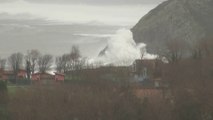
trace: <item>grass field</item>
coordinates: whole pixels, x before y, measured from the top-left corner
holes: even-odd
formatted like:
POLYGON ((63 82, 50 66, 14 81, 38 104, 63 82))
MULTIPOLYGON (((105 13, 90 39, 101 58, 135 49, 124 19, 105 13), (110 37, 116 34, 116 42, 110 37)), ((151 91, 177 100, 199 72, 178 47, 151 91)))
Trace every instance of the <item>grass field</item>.
POLYGON ((16 93, 17 89, 26 89, 30 86, 19 86, 13 85, 9 85, 8 87, 7 85, 9 95, 14 95, 16 93))

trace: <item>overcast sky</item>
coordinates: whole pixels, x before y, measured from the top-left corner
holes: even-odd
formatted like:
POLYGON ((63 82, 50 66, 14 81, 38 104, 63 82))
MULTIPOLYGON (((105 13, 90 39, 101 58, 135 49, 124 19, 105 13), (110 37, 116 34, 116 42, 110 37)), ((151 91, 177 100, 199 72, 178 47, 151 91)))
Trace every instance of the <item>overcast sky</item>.
POLYGON ((144 15, 150 10, 154 8, 164 0, 0 0, 0 14, 1 14, 0 18, 3 18, 3 15, 18 17, 22 16, 24 18, 38 18, 57 21, 69 23, 84 23, 94 21, 107 24, 114 25, 133 25, 144 15))

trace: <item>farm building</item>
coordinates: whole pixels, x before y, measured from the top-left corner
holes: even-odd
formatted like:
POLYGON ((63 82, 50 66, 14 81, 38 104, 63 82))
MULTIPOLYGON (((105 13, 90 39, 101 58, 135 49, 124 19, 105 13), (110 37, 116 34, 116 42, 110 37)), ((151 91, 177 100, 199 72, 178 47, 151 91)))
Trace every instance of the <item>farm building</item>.
POLYGON ((141 60, 135 60, 135 62, 133 64, 132 71, 134 80, 138 82, 141 82, 144 86, 153 87, 161 87, 163 83, 162 79, 163 77, 163 73, 162 68, 164 64, 161 60, 156 59, 150 60, 143 60, 139 59, 141 60))
MULTIPOLYGON (((5 80, 6 81, 15 79, 15 75, 13 71, 10 71, 0 70, 0 80, 5 80)), ((27 78, 26 75, 27 77, 27 72, 24 70, 19 70, 17 74, 17 79, 26 79, 27 78)))
POLYGON ((38 84, 45 84, 43 85, 53 84, 61 82, 64 82, 65 76, 64 74, 58 73, 55 72, 54 74, 46 73, 48 72, 43 73, 37 72, 39 73, 32 74, 31 79, 33 83, 38 84))

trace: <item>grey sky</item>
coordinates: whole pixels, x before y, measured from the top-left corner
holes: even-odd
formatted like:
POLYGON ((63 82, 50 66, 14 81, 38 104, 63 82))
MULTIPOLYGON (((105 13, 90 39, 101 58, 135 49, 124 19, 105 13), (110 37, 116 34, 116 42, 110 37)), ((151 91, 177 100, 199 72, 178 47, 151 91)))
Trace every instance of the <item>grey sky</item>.
MULTIPOLYGON (((2 15, 9 16, 7 14, 11 15, 10 18, 17 17, 21 18, 23 16, 24 18, 29 17, 34 18, 32 17, 55 21, 70 23, 86 23, 94 21, 100 23, 112 25, 124 25, 131 26, 137 23, 140 18, 163 1, 165 0, 0 0, 0 13, 8 13, 2 15)), ((2 19, 5 16, 1 16, 2 19)))
POLYGON ((0 0, 1 3, 12 2, 17 0, 0 0))
MULTIPOLYGON (((39 3, 60 3, 65 4, 69 3, 74 4, 83 4, 98 5, 131 5, 146 4, 158 4, 163 1, 166 1, 164 0, 26 0, 24 1, 39 3)), ((0 2, 8 2, 17 1, 19 0, 0 0, 0 2)))
POLYGON ((81 50, 85 56, 95 56, 106 46, 107 38, 102 39, 98 38, 72 35, 79 30, 79 34, 85 35, 90 34, 101 34, 106 35, 115 33, 116 30, 122 28, 130 28, 137 23, 140 19, 144 15, 163 1, 164 0, 0 0, 0 45, 1 50, 0 52, 0 56, 9 56, 12 52, 19 51, 24 52, 29 49, 38 49, 45 53, 50 53, 56 55, 58 55, 70 50, 70 46, 73 44, 79 44, 81 48, 87 48, 81 50), (66 23, 65 25, 55 24, 45 25, 51 23, 50 21, 54 21, 53 23, 57 22, 66 23), (69 24, 72 23, 87 23, 88 27, 84 24, 69 24), (31 23, 38 23, 38 25, 31 25, 31 23), (109 28, 110 32, 106 32, 106 28, 109 28), (102 24, 109 25, 111 26, 105 26, 102 24), (97 26, 93 24, 99 24, 97 26), (80 27, 85 26, 87 27, 80 27))

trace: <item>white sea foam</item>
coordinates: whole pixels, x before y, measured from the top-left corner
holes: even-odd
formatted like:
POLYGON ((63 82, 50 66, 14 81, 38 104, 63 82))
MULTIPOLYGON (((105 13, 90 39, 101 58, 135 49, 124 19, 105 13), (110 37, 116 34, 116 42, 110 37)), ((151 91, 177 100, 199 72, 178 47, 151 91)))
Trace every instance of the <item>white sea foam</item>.
POLYGON ((98 57, 91 60, 90 61, 90 62, 97 63, 101 63, 105 65, 109 64, 120 65, 128 65, 132 64, 135 59, 140 59, 143 53, 143 59, 153 59, 157 57, 157 55, 153 55, 146 52, 146 45, 143 43, 136 44, 134 40, 133 39, 132 33, 130 30, 126 29, 121 29, 117 31, 115 35, 111 36, 108 41, 107 48, 104 54, 104 55, 98 57))

